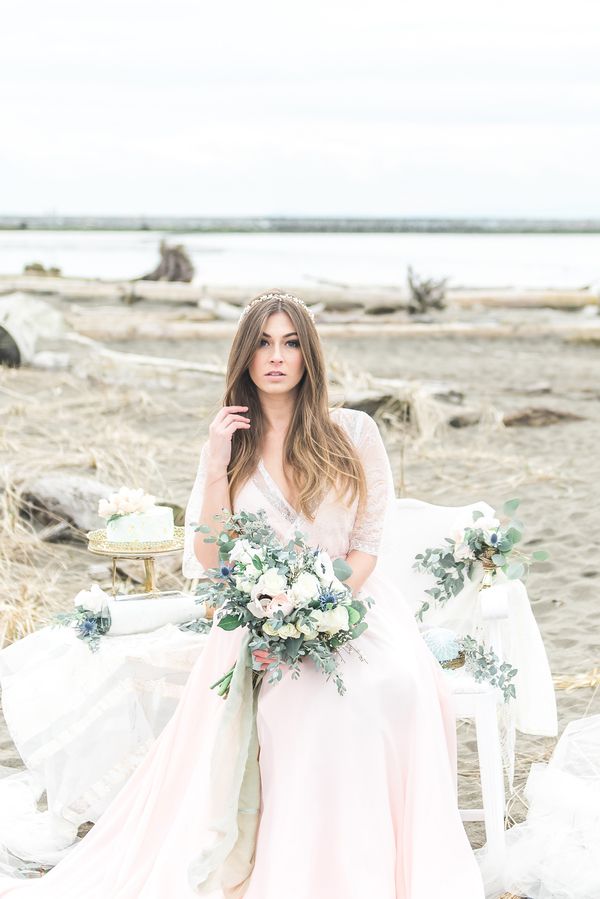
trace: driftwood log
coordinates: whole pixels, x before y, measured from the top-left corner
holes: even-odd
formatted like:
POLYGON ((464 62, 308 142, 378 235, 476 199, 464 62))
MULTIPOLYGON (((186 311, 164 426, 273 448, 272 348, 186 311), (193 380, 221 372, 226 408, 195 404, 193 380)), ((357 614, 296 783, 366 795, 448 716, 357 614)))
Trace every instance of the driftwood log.
POLYGON ((445 308, 445 290, 448 279, 447 278, 439 280, 429 279, 423 279, 417 276, 413 271, 412 266, 408 266, 407 275, 407 280, 410 292, 410 298, 408 309, 411 314, 422 314, 434 309, 440 310, 445 308))
POLYGON ((157 267, 151 272, 143 276, 138 280, 153 281, 181 282, 189 283, 193 280, 194 266, 188 254, 183 245, 170 245, 162 239, 159 249, 161 258, 157 267))
MULTIPOLYGON (((70 300, 101 300, 117 303, 133 299, 166 304, 196 305, 203 298, 222 300, 238 307, 246 305, 252 293, 247 286, 237 285, 205 284, 140 280, 109 280, 27 275, 0 275, 0 295, 16 291, 45 294, 53 293, 70 300)), ((496 288, 446 288, 446 305, 451 307, 576 309, 600 306, 600 286, 592 285, 581 289, 545 289, 512 287, 496 288)), ((321 302, 328 311, 368 310, 373 307, 402 310, 408 308, 409 294, 403 286, 338 287, 328 284, 323 286, 301 285, 285 285, 286 290, 298 294, 308 305, 321 302)))
POLYGON ((64 319, 61 313, 46 302, 19 292, 0 298, 0 363, 12 367, 18 367, 24 364, 30 364, 34 359, 38 343, 41 338, 56 338, 65 332, 64 319))
MULTIPOLYGON (((21 510, 43 527, 38 534, 41 538, 50 541, 56 539, 85 539, 88 531, 105 527, 106 523, 97 513, 99 500, 103 498, 108 499, 111 493, 116 492, 119 488, 104 483, 89 475, 75 473, 60 472, 44 474, 23 483, 21 490, 21 510)), ((182 526, 184 519, 184 509, 176 504, 156 500, 160 504, 170 506, 173 510, 175 526, 182 526)))
POLYGON ((61 472, 45 474, 23 484, 21 493, 22 509, 32 518, 47 529, 45 536, 50 539, 56 536, 84 538, 86 532, 104 526, 104 520, 97 515, 98 502, 102 498, 106 499, 119 488, 109 486, 88 475, 61 472), (63 525, 62 529, 52 530, 58 525, 63 525))
POLYGON ((522 426, 537 427, 541 427, 563 422, 572 421, 580 421, 584 420, 582 416, 569 412, 552 409, 545 407, 529 407, 510 413, 504 414, 503 419, 504 424, 508 427, 522 426))

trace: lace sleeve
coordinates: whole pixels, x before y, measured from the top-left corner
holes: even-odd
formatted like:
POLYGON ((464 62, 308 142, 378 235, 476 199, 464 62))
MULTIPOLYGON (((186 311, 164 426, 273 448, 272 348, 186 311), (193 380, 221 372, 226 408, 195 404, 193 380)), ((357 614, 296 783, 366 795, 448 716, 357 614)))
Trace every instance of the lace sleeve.
POLYGON ((197 524, 202 507, 208 454, 208 441, 202 446, 196 478, 186 507, 184 526, 184 547, 182 569, 184 577, 192 579, 200 577, 204 574, 205 569, 196 556, 194 550, 194 540, 196 533, 192 524, 197 524))
POLYGON ((394 495, 393 477, 387 452, 377 424, 367 413, 361 412, 361 425, 356 440, 356 446, 364 468, 367 485, 367 496, 365 505, 358 510, 350 537, 349 548, 375 555, 379 552, 385 519, 394 495))

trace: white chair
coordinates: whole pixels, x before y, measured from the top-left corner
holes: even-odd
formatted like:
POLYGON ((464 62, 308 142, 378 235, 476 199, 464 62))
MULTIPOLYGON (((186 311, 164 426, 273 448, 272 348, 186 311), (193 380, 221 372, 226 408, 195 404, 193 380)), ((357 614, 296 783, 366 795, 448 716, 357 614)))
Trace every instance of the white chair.
MULTIPOLYGON (((433 582, 431 576, 413 570, 415 556, 429 547, 440 546, 458 524, 472 523, 471 512, 477 509, 486 514, 495 514, 490 506, 481 502, 462 507, 444 507, 410 499, 397 499, 400 565, 403 575, 403 587, 415 613, 425 599, 431 602, 430 608, 424 615, 422 624, 449 627, 461 635, 472 633, 474 624, 479 624, 479 639, 502 659, 501 621, 508 621, 507 590, 495 587, 487 588, 479 592, 477 585, 469 585, 444 607, 436 607, 425 591, 433 582)), ((485 821, 487 864, 500 874, 505 850, 505 829, 504 824, 506 803, 503 764, 496 706, 503 701, 501 692, 486 682, 477 682, 471 674, 460 669, 444 669, 453 693, 456 719, 473 719, 475 723, 483 808, 460 808, 462 821, 485 821)))

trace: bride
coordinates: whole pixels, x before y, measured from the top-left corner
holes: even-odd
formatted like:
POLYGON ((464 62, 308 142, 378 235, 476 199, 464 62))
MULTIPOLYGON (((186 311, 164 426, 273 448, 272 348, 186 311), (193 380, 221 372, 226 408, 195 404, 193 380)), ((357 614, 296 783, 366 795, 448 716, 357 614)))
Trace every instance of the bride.
MULTIPOLYGON (((277 292, 260 294, 244 309, 229 355, 225 401, 210 426, 186 512, 184 574, 197 576, 216 563, 216 550, 193 525, 212 524, 219 510, 265 510, 273 529, 285 541, 301 530, 311 545, 323 547, 332 558, 345 557, 352 569, 350 588, 375 600, 367 615, 368 628, 339 662, 347 691, 342 697, 306 658, 296 680, 286 668, 280 683, 263 682, 258 695, 256 724, 260 778, 260 808, 222 808, 223 820, 248 813, 256 823, 244 866, 218 868, 216 886, 200 862, 218 842, 214 820, 214 795, 228 795, 228 756, 213 753, 228 705, 210 686, 235 660, 241 632, 213 627, 205 649, 194 665, 175 713, 147 755, 89 833, 48 874, 34 881, 0 876, 0 899, 184 899, 202 895, 218 899, 383 899, 484 899, 483 881, 458 811, 456 788, 456 732, 451 696, 438 663, 425 645, 395 572, 394 543, 403 537, 394 527, 394 487, 388 458, 376 423, 363 412, 343 408, 329 409, 324 356, 312 314, 298 297, 277 292)), ((257 651, 254 665, 266 667, 269 657, 257 651)))

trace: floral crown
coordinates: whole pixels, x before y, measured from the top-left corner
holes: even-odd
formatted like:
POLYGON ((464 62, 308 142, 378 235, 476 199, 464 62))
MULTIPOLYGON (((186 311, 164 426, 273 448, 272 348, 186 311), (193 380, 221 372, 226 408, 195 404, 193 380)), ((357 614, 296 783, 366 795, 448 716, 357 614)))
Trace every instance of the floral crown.
POLYGON ((315 321, 314 314, 301 299, 292 294, 275 292, 276 293, 270 293, 262 294, 255 298, 247 305, 243 309, 239 319, 238 324, 241 322, 250 309, 260 302, 271 299, 283 299, 290 300, 298 306, 303 308, 313 322, 315 321))

